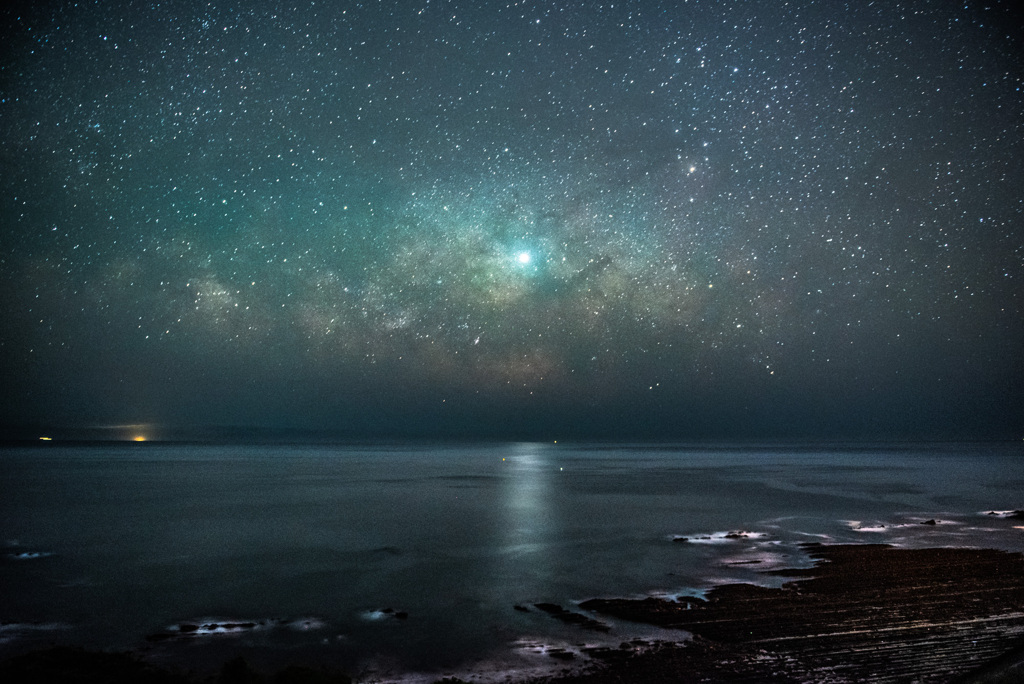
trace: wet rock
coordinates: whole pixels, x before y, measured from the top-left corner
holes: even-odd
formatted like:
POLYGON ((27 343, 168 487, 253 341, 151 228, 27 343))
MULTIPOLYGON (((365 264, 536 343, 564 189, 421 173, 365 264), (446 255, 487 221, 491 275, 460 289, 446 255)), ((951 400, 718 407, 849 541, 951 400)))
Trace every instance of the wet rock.
POLYGON ((540 610, 547 613, 554 615, 561 614, 566 612, 564 608, 559 605, 550 603, 537 603, 533 605, 540 610))
POLYGON ((409 618, 409 612, 402 610, 397 610, 391 607, 386 607, 379 609, 373 610, 363 613, 363 617, 372 621, 381 620, 389 620, 404 621, 409 618))
POLYGON ((610 627, 603 623, 588 617, 579 613, 568 611, 556 604, 548 603, 537 603, 533 605, 538 609, 548 614, 555 619, 565 623, 596 631, 606 632, 610 631, 610 627))
POLYGON ((32 560, 50 557, 50 556, 54 555, 50 552, 36 551, 23 551, 25 552, 11 553, 7 554, 7 558, 14 560, 32 560))
POLYGON ((847 681, 950 681, 1019 646, 1019 635, 1024 628, 1024 555, 984 549, 898 549, 881 544, 833 545, 808 544, 803 546, 816 564, 813 568, 771 572, 800 578, 775 588, 743 584, 718 585, 709 591, 706 603, 687 598, 694 606, 687 611, 679 602, 650 598, 643 600, 608 599, 584 602, 581 608, 629 620, 685 630, 698 636, 684 646, 648 652, 610 666, 606 678, 594 681, 679 681, 678 672, 699 672, 710 681, 834 681, 834 671, 840 667, 847 681))
POLYGON ((988 516, 998 517, 1006 519, 1019 520, 1024 520, 1024 510, 1000 511, 991 510, 987 512, 988 516))

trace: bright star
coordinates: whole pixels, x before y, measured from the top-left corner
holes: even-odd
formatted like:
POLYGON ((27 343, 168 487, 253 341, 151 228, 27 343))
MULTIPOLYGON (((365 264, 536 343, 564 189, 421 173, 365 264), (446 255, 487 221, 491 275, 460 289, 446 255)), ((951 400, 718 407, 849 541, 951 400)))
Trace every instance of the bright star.
POLYGON ((524 265, 529 264, 531 260, 531 256, 529 252, 524 251, 519 253, 518 252, 516 259, 518 263, 524 265))

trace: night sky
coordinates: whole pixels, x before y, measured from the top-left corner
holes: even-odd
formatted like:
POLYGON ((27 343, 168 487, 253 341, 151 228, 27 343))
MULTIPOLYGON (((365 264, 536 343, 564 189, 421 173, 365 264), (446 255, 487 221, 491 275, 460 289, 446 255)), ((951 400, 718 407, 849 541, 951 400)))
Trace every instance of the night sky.
POLYGON ((734 439, 1014 438, 1024 437, 1024 36, 1016 2, 476 1, 217 2, 38 2, 0 11, 0 426, 9 433, 87 429, 155 437, 307 431, 358 436, 734 439))

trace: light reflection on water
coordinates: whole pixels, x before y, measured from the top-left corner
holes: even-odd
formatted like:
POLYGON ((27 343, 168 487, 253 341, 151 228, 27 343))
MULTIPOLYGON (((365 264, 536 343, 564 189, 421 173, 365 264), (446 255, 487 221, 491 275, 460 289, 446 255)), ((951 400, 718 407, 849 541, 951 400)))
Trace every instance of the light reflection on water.
MULTIPOLYGON (((910 545, 979 545, 1022 550, 1024 535, 1011 521, 982 515, 987 509, 1008 510, 1024 506, 1020 447, 811 450, 689 449, 528 444, 386 447, 239 447, 147 444, 112 447, 9 449, 0 452, 3 495, 0 499, 0 621, 4 626, 0 655, 27 644, 57 641, 113 648, 139 647, 146 635, 176 630, 196 619, 316 625, 316 629, 205 630, 238 634, 216 648, 276 650, 281 659, 297 652, 352 668, 370 660, 427 669, 492 655, 520 639, 590 640, 528 607, 549 600, 571 609, 575 602, 595 595, 696 592, 721 581, 763 581, 757 570, 801 565, 798 541, 887 541, 910 545), (678 536, 709 537, 705 543, 675 542, 678 536)), ((618 644, 623 625, 608 638, 618 644)), ((173 652, 174 641, 158 646, 173 652)))
POLYGON ((505 505, 504 510, 507 517, 505 552, 517 558, 528 555, 535 566, 546 567, 545 557, 548 549, 547 536, 555 533, 553 529, 557 524, 551 504, 551 466, 544 457, 542 446, 535 444, 520 444, 511 449, 505 461, 508 465, 507 474, 501 480, 505 505))

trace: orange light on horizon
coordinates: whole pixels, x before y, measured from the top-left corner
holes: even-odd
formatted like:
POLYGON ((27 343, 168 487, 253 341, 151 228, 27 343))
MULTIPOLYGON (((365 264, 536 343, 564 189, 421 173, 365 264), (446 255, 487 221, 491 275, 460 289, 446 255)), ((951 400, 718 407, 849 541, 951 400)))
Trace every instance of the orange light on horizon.
POLYGON ((132 438, 132 441, 139 442, 147 441, 146 440, 147 438, 143 435, 137 435, 132 438))

